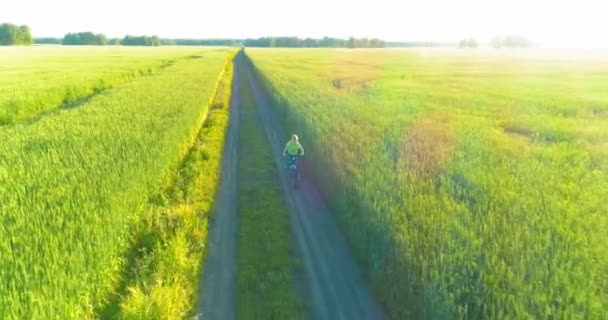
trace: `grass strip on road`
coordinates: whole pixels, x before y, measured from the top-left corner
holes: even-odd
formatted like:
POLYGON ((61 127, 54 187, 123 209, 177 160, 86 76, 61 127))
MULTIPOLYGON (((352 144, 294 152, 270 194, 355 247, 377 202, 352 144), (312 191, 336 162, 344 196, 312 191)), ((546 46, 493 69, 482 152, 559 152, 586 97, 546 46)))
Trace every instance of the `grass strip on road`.
POLYGON ((295 289, 295 270, 296 266, 293 255, 293 240, 290 231, 288 212, 284 201, 277 169, 273 160, 271 150, 264 133, 244 69, 240 69, 240 100, 239 161, 239 215, 240 219, 237 264, 237 319, 297 319, 303 317, 302 307, 295 289))

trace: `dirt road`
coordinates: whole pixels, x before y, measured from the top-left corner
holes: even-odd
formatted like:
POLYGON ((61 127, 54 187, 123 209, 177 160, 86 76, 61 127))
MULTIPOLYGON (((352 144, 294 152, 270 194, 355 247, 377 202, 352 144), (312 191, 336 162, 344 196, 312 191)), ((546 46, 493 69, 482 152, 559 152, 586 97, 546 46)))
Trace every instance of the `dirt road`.
POLYGON ((303 175, 298 189, 294 191, 290 184, 286 172, 283 168, 281 154, 283 145, 289 136, 285 134, 270 105, 269 100, 249 65, 244 64, 240 67, 246 67, 248 79, 268 138, 272 148, 274 158, 280 169, 281 180, 287 204, 290 211, 290 218, 299 257, 303 264, 305 273, 302 285, 306 293, 304 299, 311 319, 383 319, 381 310, 373 298, 369 288, 350 252, 346 241, 334 217, 327 207, 309 178, 303 175))
POLYGON ((237 205, 238 189, 237 165, 238 161, 238 151, 239 93, 238 67, 235 63, 231 102, 230 116, 228 130, 226 135, 221 167, 222 173, 213 216, 213 220, 209 229, 209 242, 201 282, 199 304, 197 308, 197 319, 234 319, 235 313, 235 268, 238 221, 237 205))
POLYGON ((372 296, 369 288, 350 252, 346 241, 334 218, 308 177, 303 175, 298 189, 294 191, 290 184, 286 172, 282 167, 281 147, 287 138, 273 113, 269 101, 249 66, 240 60, 235 66, 229 125, 223 154, 221 181, 218 192, 214 217, 209 233, 209 246, 202 275, 198 311, 198 319, 215 319, 230 320, 235 318, 235 266, 237 250, 236 246, 238 225, 237 203, 238 181, 238 161, 239 83, 237 68, 246 68, 246 73, 269 141, 271 145, 274 160, 279 167, 281 182, 286 202, 290 212, 290 220, 296 243, 298 258, 302 263, 304 272, 299 285, 304 292, 303 297, 309 319, 383 319, 382 313, 372 296))

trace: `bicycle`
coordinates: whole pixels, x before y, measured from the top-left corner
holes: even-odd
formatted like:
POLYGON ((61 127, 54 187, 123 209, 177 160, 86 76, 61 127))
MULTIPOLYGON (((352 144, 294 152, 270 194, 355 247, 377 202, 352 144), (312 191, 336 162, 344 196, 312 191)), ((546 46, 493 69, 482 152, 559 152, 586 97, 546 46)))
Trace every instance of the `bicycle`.
POLYGON ((287 168, 289 172, 289 176, 290 182, 295 190, 296 188, 297 190, 299 177, 299 172, 297 163, 297 159, 300 155, 286 155, 287 161, 287 168))

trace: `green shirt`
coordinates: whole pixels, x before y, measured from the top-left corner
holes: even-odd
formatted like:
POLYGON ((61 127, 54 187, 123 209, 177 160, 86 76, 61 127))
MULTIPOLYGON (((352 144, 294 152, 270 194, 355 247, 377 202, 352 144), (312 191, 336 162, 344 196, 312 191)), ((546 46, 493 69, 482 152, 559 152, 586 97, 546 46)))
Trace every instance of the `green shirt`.
POLYGON ((294 156, 299 154, 304 155, 304 150, 300 143, 291 140, 289 141, 288 141, 284 149, 284 153, 294 156))

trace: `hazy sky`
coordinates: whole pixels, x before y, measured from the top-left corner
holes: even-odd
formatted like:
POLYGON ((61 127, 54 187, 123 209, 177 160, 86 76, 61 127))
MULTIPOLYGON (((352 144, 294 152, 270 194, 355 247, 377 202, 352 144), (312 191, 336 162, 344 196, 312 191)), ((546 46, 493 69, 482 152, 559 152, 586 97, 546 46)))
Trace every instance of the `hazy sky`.
POLYGON ((483 42, 498 34, 520 34, 549 46, 573 45, 586 46, 599 43, 603 47, 608 47, 608 0, 404 0, 303 0, 299 1, 279 0, 174 0, 170 1, 136 0, 16 0, 4 2, 0 8, 0 22, 9 22, 29 25, 35 37, 40 36, 63 36, 66 32, 89 31, 104 33, 109 37, 146 34, 164 37, 199 38, 233 38, 293 35, 303 37, 320 37, 325 35, 339 37, 377 37, 389 40, 410 40, 455 41, 471 35, 483 42))

